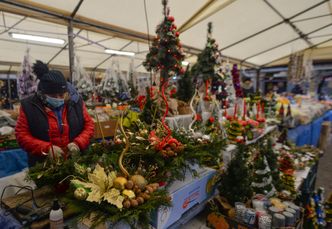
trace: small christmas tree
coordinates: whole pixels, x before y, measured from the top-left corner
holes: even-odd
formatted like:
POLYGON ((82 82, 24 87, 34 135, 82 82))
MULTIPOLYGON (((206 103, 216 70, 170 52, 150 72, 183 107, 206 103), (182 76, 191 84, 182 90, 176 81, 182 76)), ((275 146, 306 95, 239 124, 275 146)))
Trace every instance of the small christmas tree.
POLYGON ((134 69, 134 65, 133 67, 134 62, 132 61, 130 64, 129 70, 128 75, 129 73, 129 79, 128 84, 130 92, 131 98, 134 99, 137 97, 138 93, 136 82, 136 79, 134 69))
POLYGON ((142 112, 140 115, 140 120, 150 125, 153 124, 154 120, 159 119, 160 119, 161 116, 160 111, 158 108, 158 104, 155 102, 157 101, 152 98, 151 97, 151 93, 149 88, 147 86, 146 91, 146 101, 142 112))
POLYGON ((212 22, 208 23, 208 27, 207 42, 205 47, 202 52, 198 55, 197 63, 193 66, 192 71, 192 75, 197 78, 202 78, 205 84, 206 91, 205 92, 205 100, 209 100, 208 90, 212 79, 219 76, 216 76, 217 69, 219 69, 221 62, 221 58, 220 53, 218 49, 218 44, 217 44, 215 39, 212 38, 212 22))
POLYGON ((120 73, 122 72, 118 69, 117 74, 117 81, 119 89, 119 92, 117 96, 118 100, 123 101, 129 100, 130 98, 130 91, 127 80, 126 79, 126 75, 120 73))
POLYGON ((295 186, 294 169, 294 165, 293 160, 288 153, 283 153, 279 162, 279 170, 282 172, 281 177, 282 188, 285 190, 289 191, 292 195, 296 194, 295 186))
POLYGON ((266 158, 263 154, 259 154, 257 159, 255 160, 254 167, 253 183, 251 184, 253 188, 253 191, 257 194, 263 194, 269 197, 273 196, 275 192, 275 189, 273 184, 271 175, 271 171, 267 162, 266 158))
POLYGON ((235 92, 233 84, 231 69, 231 65, 227 62, 224 68, 224 74, 225 78, 224 80, 225 84, 225 88, 227 95, 227 102, 225 105, 224 103, 222 109, 228 108, 229 104, 233 104, 235 100, 235 92))
POLYGON ((245 152, 247 150, 245 145, 239 144, 238 143, 236 155, 230 162, 228 166, 227 170, 221 177, 221 186, 219 187, 220 195, 224 197, 234 206, 234 202, 244 202, 252 197, 252 189, 251 185, 252 181, 247 164, 245 152))
MULTIPOLYGON (((165 110, 161 120, 163 127, 163 133, 161 137, 161 140, 156 143, 156 149, 161 152, 172 142, 170 141, 176 140, 172 136, 172 132, 168 125, 166 124, 165 120, 168 114, 169 108, 168 99, 166 93, 168 87, 169 79, 175 75, 179 76, 184 74, 184 70, 182 67, 182 63, 184 56, 180 42, 179 37, 179 33, 180 32, 176 31, 177 27, 174 23, 174 17, 169 15, 169 10, 167 6, 167 0, 162 0, 163 8, 164 19, 161 24, 158 25, 156 30, 157 36, 154 40, 148 54, 146 55, 146 59, 143 63, 144 67, 149 71, 160 72, 160 94, 165 105, 165 110)), ((181 145, 177 140, 175 145, 181 145)), ((151 131, 151 135, 155 135, 154 131, 151 131)))
MULTIPOLYGON (((99 88, 99 90, 98 90, 104 98, 107 98, 107 100, 111 99, 112 100, 116 99, 116 95, 117 96, 119 92, 119 88, 118 83, 116 77, 114 68, 110 69, 111 68, 108 68, 105 73, 105 76, 100 83, 99 88)), ((108 102, 110 102, 109 101, 105 101, 108 102)))
POLYGON ((180 78, 178 82, 177 97, 178 99, 183 101, 187 103, 189 102, 193 95, 195 90, 194 87, 193 80, 189 70, 189 66, 188 66, 185 73, 183 77, 180 78))
POLYGON ((78 91, 82 96, 84 100, 88 100, 90 98, 94 88, 93 89, 93 84, 91 80, 91 79, 82 66, 80 62, 80 60, 78 56, 76 56, 75 61, 75 66, 73 74, 73 84, 77 89, 78 91))
POLYGON ((266 142, 262 148, 263 152, 267 160, 269 166, 271 170, 271 172, 273 184, 278 191, 281 191, 280 174, 278 161, 278 157, 274 150, 273 151, 272 140, 270 137, 266 142))
POLYGON ((182 63, 184 56, 180 42, 179 35, 180 35, 174 22, 174 17, 169 15, 169 10, 167 7, 167 0, 162 0, 163 8, 164 19, 162 23, 158 25, 156 30, 157 36, 153 41, 152 45, 149 52, 146 56, 146 59, 143 63, 144 67, 149 71, 159 72, 160 70, 161 87, 165 84, 167 85, 169 77, 176 75, 184 75, 184 70, 182 67, 182 63))
POLYGON ((28 97, 33 94, 37 91, 37 86, 38 82, 37 77, 33 74, 31 62, 31 58, 29 54, 30 49, 27 49, 21 67, 21 71, 19 74, 17 79, 18 81, 17 85, 19 97, 21 99, 28 97))

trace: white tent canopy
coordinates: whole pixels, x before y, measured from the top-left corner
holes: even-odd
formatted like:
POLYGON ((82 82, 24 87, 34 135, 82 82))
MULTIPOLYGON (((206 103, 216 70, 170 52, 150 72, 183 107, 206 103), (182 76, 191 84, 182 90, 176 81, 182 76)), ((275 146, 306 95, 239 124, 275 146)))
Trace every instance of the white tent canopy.
MULTIPOLYGON (((53 65, 69 66, 67 39, 67 27, 69 19, 73 19, 75 52, 80 58, 83 66, 92 69, 109 67, 114 60, 119 61, 122 69, 128 69, 129 64, 132 60, 127 57, 112 57, 104 52, 104 48, 135 52, 134 64, 138 71, 145 71, 141 64, 148 50, 147 32, 154 37, 156 25, 162 21, 162 9, 161 0, 23 0, 3 0, 0 4, 0 64, 3 66, 21 62, 26 48, 30 47, 32 58, 40 59, 53 65), (65 40, 65 45, 52 45, 15 40, 8 33, 14 32, 31 34, 57 38, 65 40)), ((320 50, 330 49, 332 37, 332 25, 331 2, 326 0, 169 0, 170 14, 175 17, 175 22, 181 33, 180 38, 185 47, 188 60, 192 62, 196 58, 191 54, 196 54, 204 47, 206 40, 207 23, 211 21, 213 25, 213 36, 219 44, 222 54, 244 64, 258 67, 276 63, 288 63, 285 57, 294 52, 306 49, 314 49, 313 54, 320 50)), ((332 59, 332 52, 324 52, 317 57, 320 59, 332 59)))

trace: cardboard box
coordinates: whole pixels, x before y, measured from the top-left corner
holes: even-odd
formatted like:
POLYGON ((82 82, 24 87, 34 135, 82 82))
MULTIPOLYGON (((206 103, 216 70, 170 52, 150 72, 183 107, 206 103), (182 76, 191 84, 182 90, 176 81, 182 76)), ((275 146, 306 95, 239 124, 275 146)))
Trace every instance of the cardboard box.
POLYGON ((117 120, 110 120, 108 121, 100 122, 100 127, 98 123, 95 123, 95 127, 94 136, 95 139, 100 139, 104 137, 107 138, 112 137, 115 135, 116 129, 118 125, 117 124, 117 120))
POLYGON ((176 181, 168 188, 169 192, 172 199, 172 207, 162 207, 157 210, 153 215, 151 224, 154 228, 158 229, 162 229, 167 228, 178 221, 184 214, 192 208, 204 202, 214 194, 215 190, 213 178, 216 173, 216 170, 208 168, 195 168, 198 173, 198 177, 192 177, 191 172, 187 172, 185 180, 181 181, 176 181))

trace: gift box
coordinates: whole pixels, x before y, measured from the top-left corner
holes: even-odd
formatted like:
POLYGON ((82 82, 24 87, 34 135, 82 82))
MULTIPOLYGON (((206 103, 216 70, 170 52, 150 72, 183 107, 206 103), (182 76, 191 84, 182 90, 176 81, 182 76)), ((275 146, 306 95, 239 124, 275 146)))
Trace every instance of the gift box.
POLYGON ((169 228, 173 225, 189 211, 195 207, 206 202, 206 200, 212 196, 215 191, 214 182, 214 177, 217 171, 209 168, 199 168, 195 170, 199 173, 197 177, 193 177, 189 171, 187 172, 186 177, 183 181, 176 181, 168 188, 172 202, 172 207, 162 207, 157 210, 152 216, 152 220, 151 224, 154 228, 159 229, 169 228))

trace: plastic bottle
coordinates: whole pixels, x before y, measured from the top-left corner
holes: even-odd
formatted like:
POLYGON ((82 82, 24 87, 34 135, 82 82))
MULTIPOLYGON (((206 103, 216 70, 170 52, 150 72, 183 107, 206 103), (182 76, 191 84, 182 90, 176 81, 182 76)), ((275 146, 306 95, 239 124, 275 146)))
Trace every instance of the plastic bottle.
POLYGON ((64 227, 63 216, 63 212, 61 208, 57 199, 53 201, 52 211, 51 209, 49 217, 50 225, 50 229, 63 229, 64 227))

